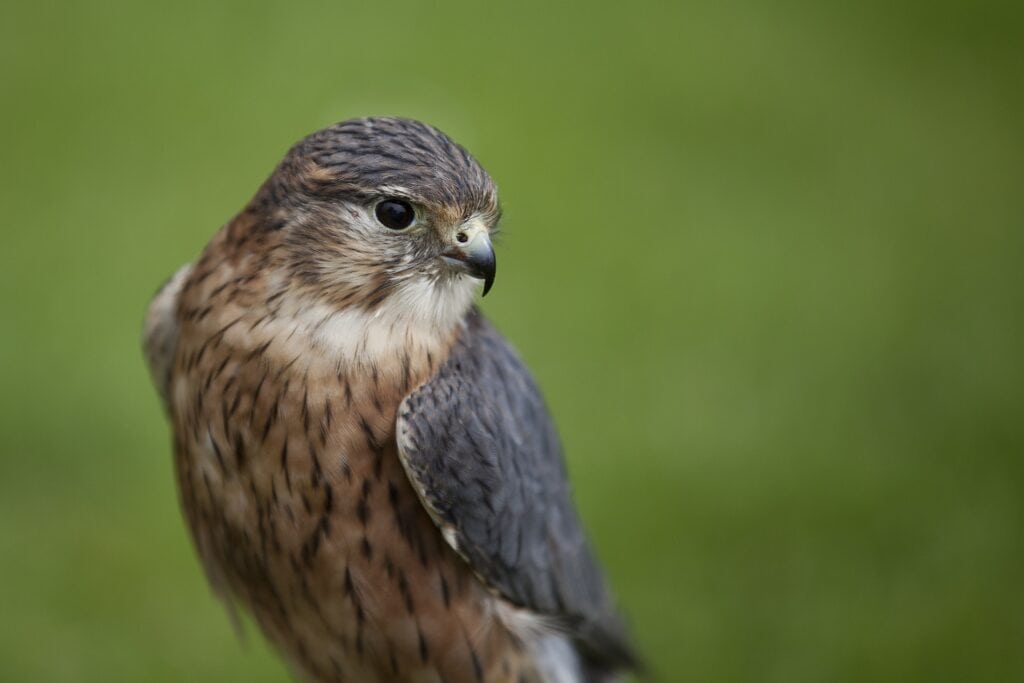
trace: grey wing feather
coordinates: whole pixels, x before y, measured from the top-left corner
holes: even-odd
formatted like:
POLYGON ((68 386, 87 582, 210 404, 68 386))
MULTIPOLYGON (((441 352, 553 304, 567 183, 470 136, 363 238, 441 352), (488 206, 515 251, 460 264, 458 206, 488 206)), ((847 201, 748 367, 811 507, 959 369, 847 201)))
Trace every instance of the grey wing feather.
POLYGON ((151 302, 147 311, 143 336, 143 348, 152 379, 158 390, 166 408, 169 401, 170 376, 173 365, 180 327, 177 315, 179 293, 192 268, 192 264, 185 264, 158 291, 151 302))
POLYGON ((413 485, 450 544, 468 561, 475 573, 510 602, 553 619, 570 632, 590 666, 611 669, 635 667, 635 661, 599 567, 591 551, 571 497, 559 440, 540 392, 525 366, 501 335, 477 311, 473 311, 449 358, 435 376, 407 397, 399 408, 398 439, 400 456, 413 485))

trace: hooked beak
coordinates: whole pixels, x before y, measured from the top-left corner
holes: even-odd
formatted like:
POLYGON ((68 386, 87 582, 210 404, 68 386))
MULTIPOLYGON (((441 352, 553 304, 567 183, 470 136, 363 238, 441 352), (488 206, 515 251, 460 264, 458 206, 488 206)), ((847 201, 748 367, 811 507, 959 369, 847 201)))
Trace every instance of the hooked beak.
POLYGON ((494 281, 496 270, 496 257, 487 231, 484 226, 479 225, 461 229, 456 235, 454 244, 441 257, 448 265, 484 281, 482 296, 486 296, 494 281))

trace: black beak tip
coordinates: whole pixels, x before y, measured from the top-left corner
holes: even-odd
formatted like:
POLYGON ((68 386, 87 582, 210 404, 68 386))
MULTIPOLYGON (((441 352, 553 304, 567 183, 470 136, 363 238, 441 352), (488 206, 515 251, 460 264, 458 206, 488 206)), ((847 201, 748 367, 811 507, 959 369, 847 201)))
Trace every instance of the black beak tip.
POLYGON ((481 254, 470 262, 472 267, 471 274, 484 281, 482 296, 486 296, 494 283, 496 271, 496 259, 493 251, 489 250, 485 254, 481 254))
POLYGON ((496 274, 496 259, 492 250, 480 265, 479 273, 484 280, 484 285, 481 297, 485 297, 490 290, 494 282, 496 274))
POLYGON ((496 257, 488 241, 481 246, 470 245, 470 249, 454 249, 441 255, 451 264, 455 264, 458 269, 484 282, 483 297, 491 290, 495 278, 496 268, 496 257))

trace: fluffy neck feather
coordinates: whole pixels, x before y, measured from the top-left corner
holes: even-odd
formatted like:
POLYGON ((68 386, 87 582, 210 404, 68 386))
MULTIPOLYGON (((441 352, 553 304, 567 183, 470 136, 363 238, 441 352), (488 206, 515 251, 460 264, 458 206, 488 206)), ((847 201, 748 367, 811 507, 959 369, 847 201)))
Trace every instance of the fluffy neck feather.
POLYGON ((445 350, 472 305, 476 286, 475 282, 466 276, 433 282, 426 279, 410 279, 391 293, 387 299, 370 312, 357 305, 338 307, 304 296, 301 290, 283 295, 274 321, 267 324, 279 335, 286 332, 296 349, 314 349, 323 354, 324 359, 348 365, 382 365, 404 355, 416 356, 428 353, 435 359, 445 350))

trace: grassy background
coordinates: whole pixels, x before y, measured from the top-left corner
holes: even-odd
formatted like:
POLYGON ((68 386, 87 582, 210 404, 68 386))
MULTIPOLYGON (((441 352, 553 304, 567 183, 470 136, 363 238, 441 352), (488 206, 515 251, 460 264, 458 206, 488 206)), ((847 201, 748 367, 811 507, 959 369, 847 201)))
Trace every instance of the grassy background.
POLYGON ((394 113, 430 120, 473 150, 501 185, 506 211, 501 277, 484 307, 523 352, 549 397, 567 446, 580 504, 643 649, 663 681, 1004 681, 1024 678, 1024 100, 1020 2, 730 2, 551 5, 279 3, 6 3, 0 11, 0 205, 3 209, 0 255, 0 439, 0 679, 11 681, 283 681, 287 672, 256 634, 241 645, 204 583, 179 517, 166 428, 136 341, 145 305, 156 286, 240 208, 294 139, 353 114, 394 113))

